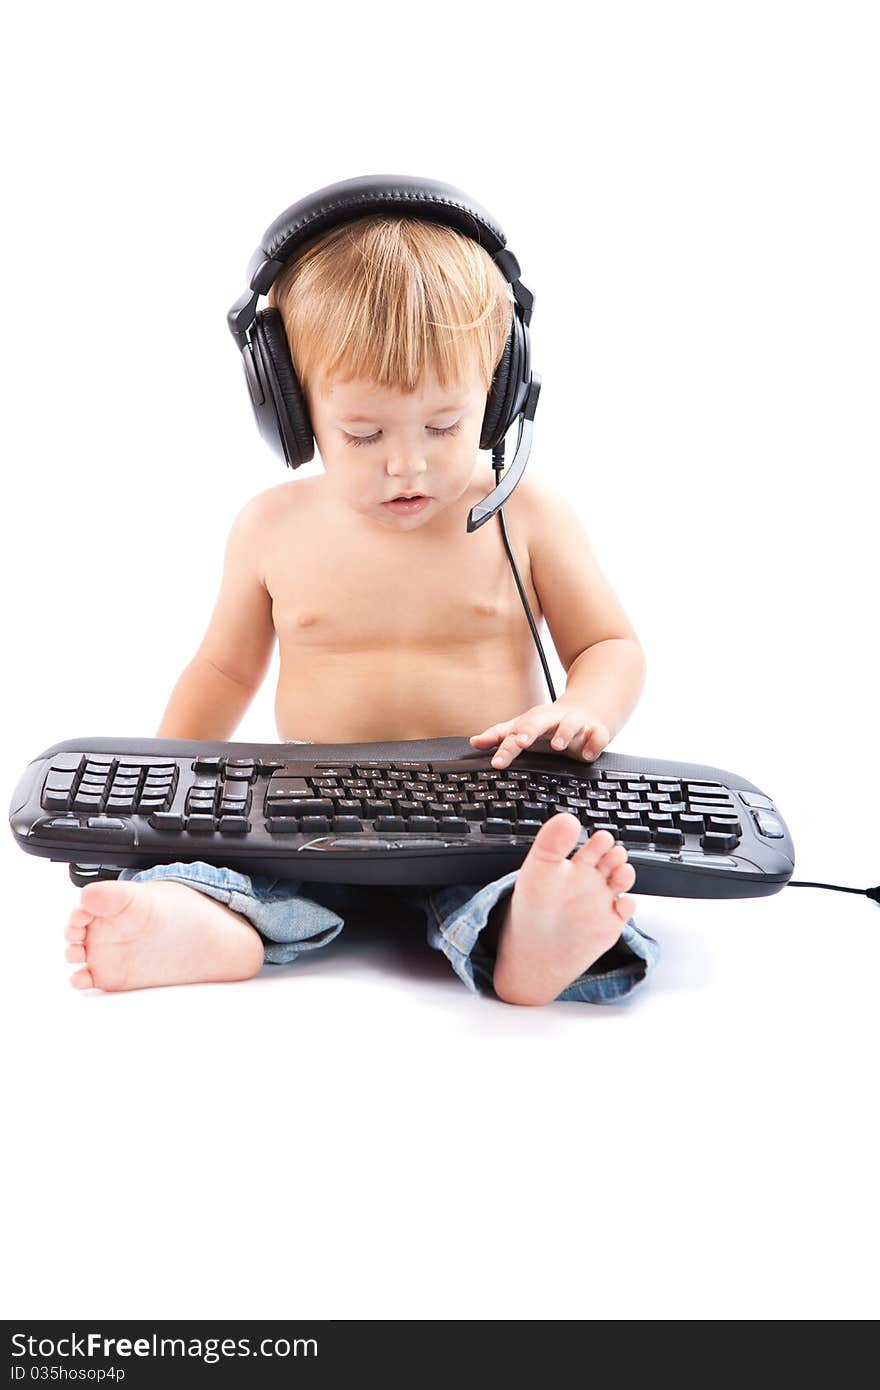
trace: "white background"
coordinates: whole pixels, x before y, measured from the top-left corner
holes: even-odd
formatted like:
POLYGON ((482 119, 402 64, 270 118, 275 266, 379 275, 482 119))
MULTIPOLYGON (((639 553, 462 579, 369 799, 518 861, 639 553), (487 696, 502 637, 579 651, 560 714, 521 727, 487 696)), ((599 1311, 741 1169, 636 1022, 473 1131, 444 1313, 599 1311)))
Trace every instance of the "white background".
MULTIPOLYGON (((414 173, 462 186, 498 218, 536 296, 532 362, 544 379, 530 470, 567 489, 648 653, 648 685, 615 751, 709 763, 745 775, 776 798, 798 849, 795 876, 864 888, 880 880, 876 666, 878 413, 878 48, 875 7, 848 2, 475 6, 445 3, 441 12, 385 3, 348 9, 192 5, 39 7, 8 20, 4 86, 3 350, 5 771, 8 794, 29 759, 63 738, 154 735, 173 683, 200 641, 217 591, 228 524, 247 498, 285 477, 255 429, 226 315, 262 230, 287 206, 322 185, 363 173, 414 173)), ((641 898, 637 920, 665 950, 656 975, 621 1005, 520 1008, 469 995, 414 925, 353 929, 316 960, 244 983, 111 995, 70 989, 61 930, 78 896, 63 867, 22 854, 7 835, 5 937, 7 1317, 862 1318, 876 1315, 876 1068, 880 909, 865 897, 795 886, 767 899, 728 902, 641 898)), ((234 737, 274 741, 274 669, 234 737)))

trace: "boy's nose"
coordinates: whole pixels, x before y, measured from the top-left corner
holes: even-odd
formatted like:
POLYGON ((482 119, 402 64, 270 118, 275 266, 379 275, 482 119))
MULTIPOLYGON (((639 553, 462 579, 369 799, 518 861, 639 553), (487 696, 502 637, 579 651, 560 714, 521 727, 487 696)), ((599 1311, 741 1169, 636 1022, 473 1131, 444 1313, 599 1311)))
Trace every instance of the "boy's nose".
POLYGON ((389 459, 387 463, 387 472, 389 477, 398 481, 407 479, 414 482, 413 488, 405 487, 401 490, 416 490, 415 481, 424 475, 426 468, 424 459, 417 455, 411 455, 405 458, 389 459))

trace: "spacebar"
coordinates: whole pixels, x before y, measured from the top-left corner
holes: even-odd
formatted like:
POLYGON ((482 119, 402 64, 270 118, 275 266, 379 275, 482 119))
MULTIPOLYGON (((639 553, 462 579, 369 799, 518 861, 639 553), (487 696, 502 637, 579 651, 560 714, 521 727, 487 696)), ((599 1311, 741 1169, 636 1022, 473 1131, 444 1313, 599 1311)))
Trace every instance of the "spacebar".
POLYGON ((355 838, 320 836, 301 846, 300 851, 314 851, 331 852, 335 850, 384 851, 403 849, 429 849, 434 851, 450 847, 472 846, 474 842, 465 833, 459 839, 452 835, 443 839, 436 837, 430 839, 411 836, 401 839, 396 839, 389 835, 379 838, 360 835, 355 838))

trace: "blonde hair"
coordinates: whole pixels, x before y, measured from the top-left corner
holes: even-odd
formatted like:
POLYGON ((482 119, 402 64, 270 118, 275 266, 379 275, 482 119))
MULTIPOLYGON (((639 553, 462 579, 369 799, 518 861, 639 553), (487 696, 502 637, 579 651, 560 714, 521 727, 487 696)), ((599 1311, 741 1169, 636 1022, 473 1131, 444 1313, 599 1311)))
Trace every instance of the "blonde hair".
POLYGON ((426 371, 432 368, 444 390, 469 376, 476 363, 487 393, 509 334, 514 309, 511 287, 489 253, 471 238, 446 225, 405 217, 371 214, 333 228, 287 265, 270 288, 268 301, 282 316, 297 376, 306 391, 319 390, 331 380, 363 379, 412 395, 423 383, 426 371))

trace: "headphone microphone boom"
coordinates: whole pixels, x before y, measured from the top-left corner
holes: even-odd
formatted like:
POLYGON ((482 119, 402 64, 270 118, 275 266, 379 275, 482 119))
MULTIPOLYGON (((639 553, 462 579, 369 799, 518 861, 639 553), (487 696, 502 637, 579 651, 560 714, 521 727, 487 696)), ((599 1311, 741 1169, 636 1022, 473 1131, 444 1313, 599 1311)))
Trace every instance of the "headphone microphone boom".
POLYGON ((265 231, 247 267, 249 287, 227 312, 227 324, 241 351, 246 381, 258 429, 271 448, 293 469, 313 459, 315 440, 306 399, 294 367, 281 314, 275 309, 256 310, 259 297, 267 293, 285 265, 334 226, 376 213, 419 218, 447 225, 472 238, 489 253, 511 286, 515 306, 509 335, 492 380, 481 427, 480 449, 492 449, 496 483, 494 489, 468 512, 466 531, 476 531, 497 513, 506 550, 553 701, 556 697, 548 665, 511 549, 502 508, 522 478, 530 453, 541 378, 531 370, 529 327, 535 296, 520 280, 520 267, 499 224, 480 204, 453 185, 409 176, 365 175, 328 185, 287 208, 265 231), (502 477, 505 435, 516 420, 520 424, 512 462, 502 477))

